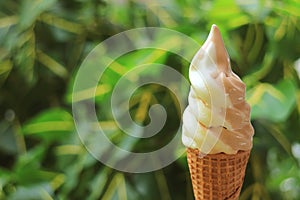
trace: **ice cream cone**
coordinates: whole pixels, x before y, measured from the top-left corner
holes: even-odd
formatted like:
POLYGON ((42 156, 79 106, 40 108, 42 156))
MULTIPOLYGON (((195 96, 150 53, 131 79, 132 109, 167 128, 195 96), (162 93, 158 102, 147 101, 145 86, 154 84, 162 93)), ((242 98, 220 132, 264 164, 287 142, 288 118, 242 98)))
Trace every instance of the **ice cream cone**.
POLYGON ((193 187, 194 195, 196 200, 235 200, 239 198, 240 192, 243 184, 245 173, 246 166, 250 155, 250 151, 240 151, 236 154, 227 154, 221 153, 204 155, 197 149, 187 148, 187 156, 190 172, 193 187))

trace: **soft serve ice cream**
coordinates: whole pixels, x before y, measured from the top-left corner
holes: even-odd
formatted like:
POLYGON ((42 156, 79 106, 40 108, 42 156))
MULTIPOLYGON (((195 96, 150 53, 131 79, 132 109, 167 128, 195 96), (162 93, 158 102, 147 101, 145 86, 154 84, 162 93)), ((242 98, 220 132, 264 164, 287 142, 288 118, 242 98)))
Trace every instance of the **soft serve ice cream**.
POLYGON ((235 154, 240 150, 250 150, 252 147, 252 139, 254 130, 250 122, 250 107, 245 100, 245 85, 237 75, 232 70, 230 64, 230 60, 222 39, 220 32, 217 26, 213 25, 206 41, 199 51, 197 52, 192 61, 190 67, 189 75, 191 83, 190 93, 188 98, 189 104, 183 115, 183 131, 182 140, 184 145, 189 148, 198 148, 202 154, 214 154, 218 153, 235 154))

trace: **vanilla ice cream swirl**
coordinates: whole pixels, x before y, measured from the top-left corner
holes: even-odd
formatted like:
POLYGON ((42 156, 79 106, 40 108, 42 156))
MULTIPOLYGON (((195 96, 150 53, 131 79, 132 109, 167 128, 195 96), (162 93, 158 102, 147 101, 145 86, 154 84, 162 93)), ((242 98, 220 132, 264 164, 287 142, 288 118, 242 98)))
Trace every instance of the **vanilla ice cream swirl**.
POLYGON ((198 148, 203 154, 212 154, 219 153, 234 154, 241 150, 250 150, 252 147, 252 139, 254 130, 250 122, 250 106, 245 100, 245 94, 246 86, 236 74, 231 70, 230 60, 222 39, 221 34, 217 26, 213 25, 206 41, 201 48, 196 54, 193 59, 190 66, 189 76, 191 84, 190 92, 188 98, 189 104, 183 114, 183 129, 182 140, 184 145, 190 148, 198 148))

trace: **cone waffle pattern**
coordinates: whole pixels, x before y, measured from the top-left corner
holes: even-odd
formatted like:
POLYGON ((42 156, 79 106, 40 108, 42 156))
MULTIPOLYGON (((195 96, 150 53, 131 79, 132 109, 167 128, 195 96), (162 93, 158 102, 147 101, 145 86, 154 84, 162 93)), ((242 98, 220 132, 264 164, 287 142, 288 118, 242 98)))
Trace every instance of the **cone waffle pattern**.
POLYGON ((187 157, 191 176, 195 199, 198 200, 234 200, 238 199, 243 184, 245 173, 246 166, 250 155, 250 151, 240 151, 236 154, 224 154, 224 153, 201 155, 198 149, 187 148, 187 157))

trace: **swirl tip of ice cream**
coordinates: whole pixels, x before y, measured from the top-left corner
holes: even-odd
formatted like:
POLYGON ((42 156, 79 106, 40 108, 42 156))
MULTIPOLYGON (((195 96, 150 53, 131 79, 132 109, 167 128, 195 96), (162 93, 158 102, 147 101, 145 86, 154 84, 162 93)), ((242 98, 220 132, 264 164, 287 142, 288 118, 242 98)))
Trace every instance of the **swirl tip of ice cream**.
POLYGON ((210 33, 207 39, 199 51, 197 52, 192 61, 189 74, 191 83, 191 88, 189 98, 189 104, 184 113, 183 118, 183 133, 182 140, 185 146, 192 148, 198 148, 201 152, 210 154, 223 152, 229 154, 233 154, 240 150, 248 150, 252 148, 252 138, 254 131, 250 122, 250 107, 245 100, 245 85, 237 75, 232 70, 230 64, 230 60, 219 29, 216 25, 212 25, 210 33))

